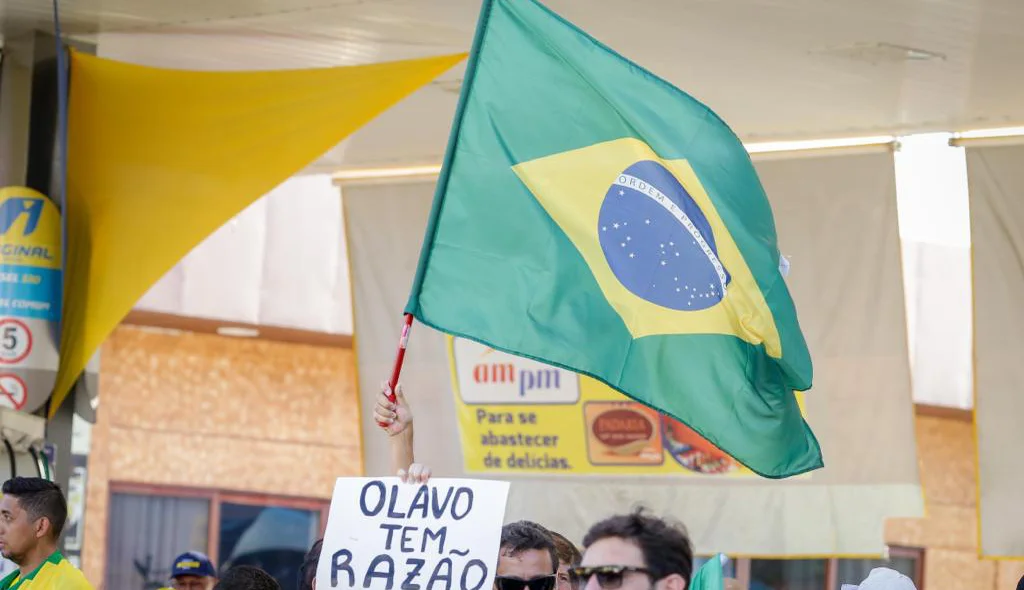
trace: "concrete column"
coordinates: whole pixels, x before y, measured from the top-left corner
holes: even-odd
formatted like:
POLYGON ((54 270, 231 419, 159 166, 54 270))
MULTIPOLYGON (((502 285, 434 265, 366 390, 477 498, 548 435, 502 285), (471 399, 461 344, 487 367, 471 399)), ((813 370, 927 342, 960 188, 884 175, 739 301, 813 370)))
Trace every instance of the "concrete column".
POLYGON ((34 35, 21 35, 4 39, 0 76, 0 186, 24 185, 28 163, 28 154, 31 101, 32 75, 34 63, 34 35))

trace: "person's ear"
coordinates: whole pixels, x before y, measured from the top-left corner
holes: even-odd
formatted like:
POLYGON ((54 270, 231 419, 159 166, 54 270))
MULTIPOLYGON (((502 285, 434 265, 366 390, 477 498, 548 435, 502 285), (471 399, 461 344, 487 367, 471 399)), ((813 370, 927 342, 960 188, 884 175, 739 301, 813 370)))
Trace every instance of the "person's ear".
POLYGON ((687 590, 687 584, 684 578, 678 574, 671 574, 658 582, 657 586, 658 590, 687 590))
POLYGON ((52 528, 52 524, 47 517, 42 517, 38 519, 34 522, 35 530, 35 534, 36 538, 42 538, 48 535, 52 528))

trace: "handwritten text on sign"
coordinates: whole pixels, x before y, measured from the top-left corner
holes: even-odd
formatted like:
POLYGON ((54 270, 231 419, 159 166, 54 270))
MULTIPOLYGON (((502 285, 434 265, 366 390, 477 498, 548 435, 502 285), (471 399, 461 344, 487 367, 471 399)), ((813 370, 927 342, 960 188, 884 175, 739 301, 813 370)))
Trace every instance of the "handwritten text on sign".
POLYGON ((372 590, 489 590, 493 582, 509 485, 507 482, 451 479, 437 479, 424 486, 403 484, 396 478, 339 478, 336 484, 317 574, 317 589, 354 588, 372 590))

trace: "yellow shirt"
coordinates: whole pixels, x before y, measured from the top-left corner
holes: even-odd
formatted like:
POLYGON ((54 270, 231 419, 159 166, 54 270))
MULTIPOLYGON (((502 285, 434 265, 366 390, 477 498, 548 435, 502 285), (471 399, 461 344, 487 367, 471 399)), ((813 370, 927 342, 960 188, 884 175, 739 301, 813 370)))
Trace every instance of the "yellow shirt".
POLYGON ((82 573, 65 559, 59 552, 55 552, 37 568, 23 578, 20 577, 20 570, 11 573, 0 582, 0 590, 94 590, 82 573))

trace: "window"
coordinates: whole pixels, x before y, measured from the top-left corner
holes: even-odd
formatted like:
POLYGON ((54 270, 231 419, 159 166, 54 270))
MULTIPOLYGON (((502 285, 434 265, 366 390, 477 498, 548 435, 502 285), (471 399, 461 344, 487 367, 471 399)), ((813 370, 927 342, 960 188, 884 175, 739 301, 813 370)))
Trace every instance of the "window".
POLYGON ((172 563, 176 556, 187 550, 208 551, 208 541, 210 502, 206 499, 151 496, 112 493, 109 507, 106 588, 123 588, 127 590, 152 590, 166 585, 172 563))
POLYGON ((252 565, 267 571, 281 583, 282 589, 295 588, 300 566, 306 553, 321 531, 321 519, 319 511, 275 506, 263 506, 223 502, 220 511, 220 529, 219 556, 222 568, 234 565, 252 565))
POLYGON ((220 569, 242 564, 260 567, 275 577, 284 590, 296 590, 299 567, 306 552, 323 531, 329 505, 325 500, 287 498, 217 491, 170 488, 112 483, 108 524, 106 587, 128 590, 156 590, 167 585, 173 558, 187 550, 206 552, 220 569))
MULTIPOLYGON (((859 584, 875 567, 888 567, 906 575, 912 579, 919 590, 924 590, 924 553, 921 549, 898 547, 890 547, 887 559, 730 559, 725 568, 725 575, 738 581, 741 587, 751 590, 841 590, 842 584, 859 584)), ((695 570, 707 561, 708 557, 697 557, 695 561, 695 570)))
POLYGON ((859 584, 875 567, 886 567, 897 571, 907 576, 913 580, 918 590, 923 590, 924 586, 923 574, 924 570, 923 550, 919 549, 898 547, 890 547, 888 559, 873 560, 869 559, 838 559, 835 566, 836 576, 830 590, 841 590, 842 584, 859 584))
POLYGON ((768 560, 754 559, 750 561, 750 590, 825 590, 828 577, 828 560, 820 559, 768 560))

